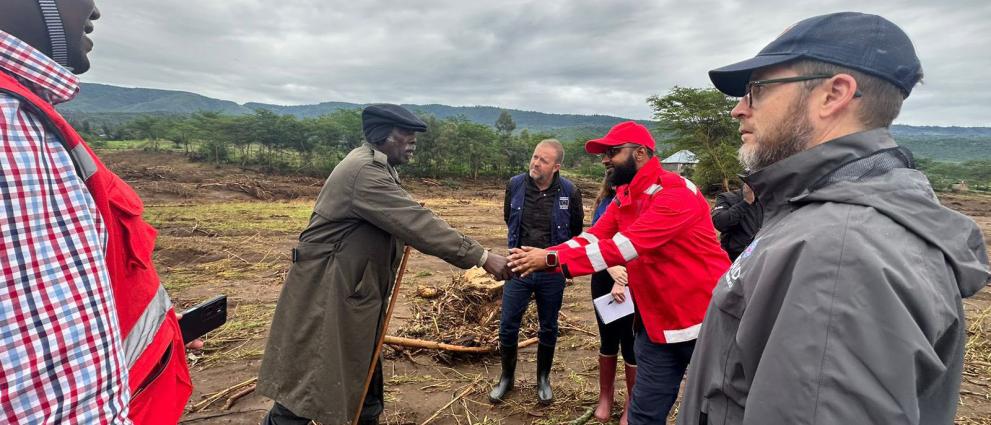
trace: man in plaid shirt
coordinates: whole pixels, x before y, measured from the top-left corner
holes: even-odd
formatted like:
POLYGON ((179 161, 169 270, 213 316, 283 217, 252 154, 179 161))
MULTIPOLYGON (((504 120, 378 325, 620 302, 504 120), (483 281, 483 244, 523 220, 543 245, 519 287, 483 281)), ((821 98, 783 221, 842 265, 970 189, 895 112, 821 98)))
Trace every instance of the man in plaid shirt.
POLYGON ((79 89, 76 75, 90 68, 86 55, 93 47, 87 35, 100 15, 92 0, 4 0, 0 8, 0 275, 4 284, 0 285, 0 423, 130 424, 176 423, 192 389, 173 308, 150 262, 155 231, 140 219, 141 201, 129 187, 104 167, 51 105, 71 100, 79 89), (119 213, 120 203, 129 204, 132 211, 119 213))

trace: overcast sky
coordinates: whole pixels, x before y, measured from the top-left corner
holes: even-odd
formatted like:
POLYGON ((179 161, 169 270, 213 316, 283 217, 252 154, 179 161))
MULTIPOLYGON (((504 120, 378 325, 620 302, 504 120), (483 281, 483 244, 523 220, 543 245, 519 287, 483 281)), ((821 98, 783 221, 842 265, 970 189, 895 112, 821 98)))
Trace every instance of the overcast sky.
POLYGON ((481 2, 434 0, 409 1, 335 0, 95 0, 104 17, 95 22, 93 68, 82 81, 129 86, 184 90, 241 103, 252 101, 292 105, 329 101, 469 105, 484 105, 557 113, 604 114, 641 119, 651 117, 644 98, 665 93, 673 86, 711 87, 707 70, 751 57, 792 23, 812 15, 851 10, 881 14, 902 27, 913 40, 927 77, 913 92, 897 122, 916 125, 991 126, 991 0, 944 1, 909 0, 880 5, 861 0, 819 1, 811 6, 788 0, 732 1, 566 1, 560 0, 481 2))

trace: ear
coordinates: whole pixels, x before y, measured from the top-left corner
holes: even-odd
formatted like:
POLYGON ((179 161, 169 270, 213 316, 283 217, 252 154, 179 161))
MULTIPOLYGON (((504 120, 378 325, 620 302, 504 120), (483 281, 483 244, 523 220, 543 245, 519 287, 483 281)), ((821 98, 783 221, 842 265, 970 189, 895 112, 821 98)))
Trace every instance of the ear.
POLYGON ((637 162, 641 162, 645 161, 648 157, 647 152, 647 148, 646 148, 642 146, 637 148, 636 148, 634 152, 635 157, 634 158, 637 162))
POLYGON ((818 104, 814 105, 817 109, 820 118, 834 118, 847 111, 852 107, 851 103, 855 98, 859 96, 858 85, 854 77, 848 74, 840 73, 829 79, 821 86, 826 91, 813 98, 818 99, 818 104))

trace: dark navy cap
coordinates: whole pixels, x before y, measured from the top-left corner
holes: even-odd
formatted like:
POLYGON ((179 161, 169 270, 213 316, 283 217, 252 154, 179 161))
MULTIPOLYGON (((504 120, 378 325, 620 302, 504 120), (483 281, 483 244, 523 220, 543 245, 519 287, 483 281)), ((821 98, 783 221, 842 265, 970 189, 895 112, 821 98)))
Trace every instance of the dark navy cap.
POLYGON ((367 141, 377 143, 387 138, 394 127, 410 130, 416 132, 423 132, 427 130, 427 124, 411 112, 401 106, 393 104, 374 104, 366 107, 362 112, 362 129, 367 141))
POLYGON ((879 16, 852 12, 843 12, 808 18, 790 27, 751 59, 709 71, 710 78, 716 88, 727 95, 741 97, 745 95, 746 86, 755 70, 799 59, 811 59, 851 68, 886 80, 899 87, 906 97, 923 76, 921 65, 911 41, 906 33, 893 23, 879 16))

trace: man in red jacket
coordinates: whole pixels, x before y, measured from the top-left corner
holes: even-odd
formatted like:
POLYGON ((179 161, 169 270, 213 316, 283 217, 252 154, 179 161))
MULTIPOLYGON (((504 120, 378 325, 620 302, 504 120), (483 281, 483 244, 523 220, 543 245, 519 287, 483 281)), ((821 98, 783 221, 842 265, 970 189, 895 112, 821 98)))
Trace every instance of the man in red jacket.
POLYGON ((0 388, 0 423, 176 424, 192 390, 182 340, 173 306, 151 262, 156 231, 141 219, 143 206, 135 191, 105 167, 52 105, 72 99, 79 90, 76 74, 88 71, 92 41, 87 37, 100 15, 92 0, 3 0, 0 10, 0 236, 0 388))
POLYGON ((709 213, 708 202, 693 183, 677 174, 664 171, 654 154, 655 142, 646 127, 631 121, 616 125, 602 138, 586 142, 586 152, 602 155, 602 163, 612 170, 612 182, 617 188, 617 197, 595 225, 577 237, 562 244, 544 249, 525 247, 512 250, 509 259, 513 271, 525 275, 543 269, 558 269, 570 277, 590 274, 617 265, 627 265, 631 293, 637 306, 635 351, 638 362, 638 372, 628 417, 630 425, 663 423, 676 398, 715 284, 730 265, 727 255, 720 247, 709 213))

